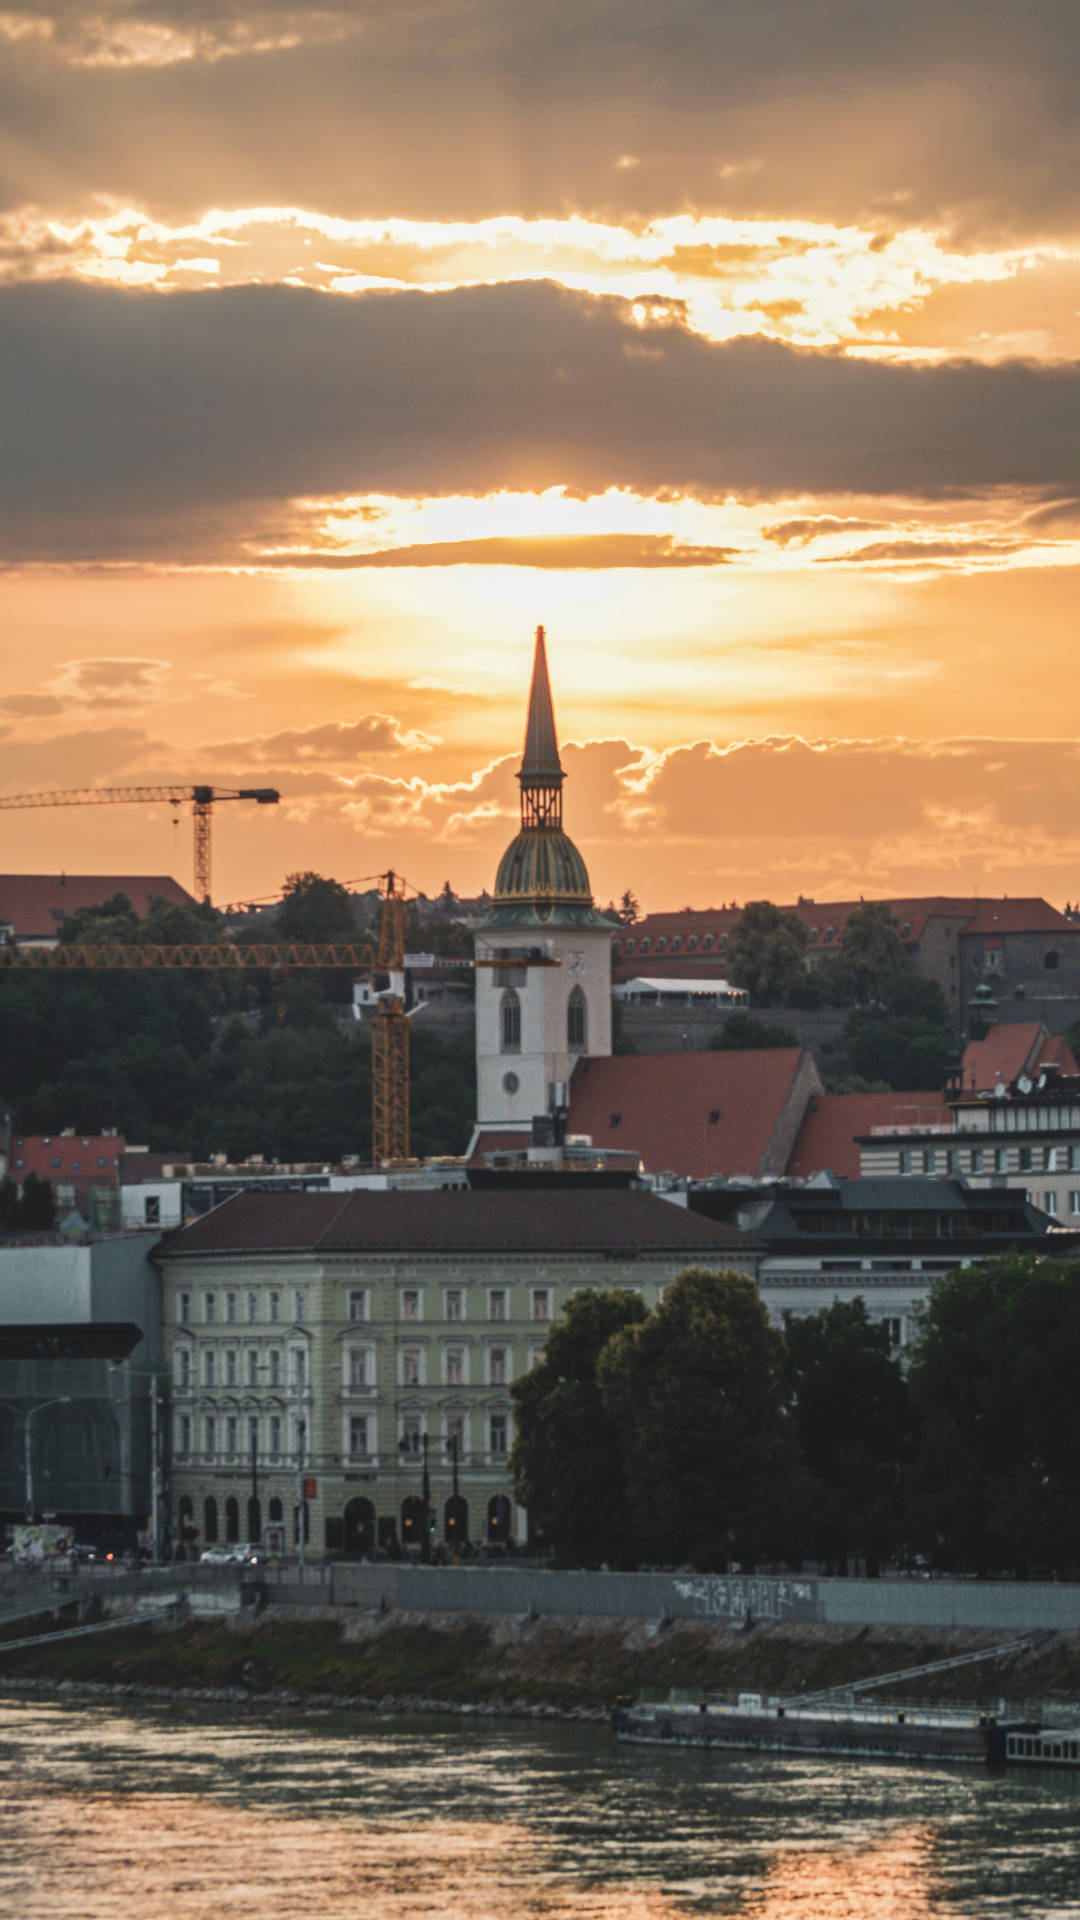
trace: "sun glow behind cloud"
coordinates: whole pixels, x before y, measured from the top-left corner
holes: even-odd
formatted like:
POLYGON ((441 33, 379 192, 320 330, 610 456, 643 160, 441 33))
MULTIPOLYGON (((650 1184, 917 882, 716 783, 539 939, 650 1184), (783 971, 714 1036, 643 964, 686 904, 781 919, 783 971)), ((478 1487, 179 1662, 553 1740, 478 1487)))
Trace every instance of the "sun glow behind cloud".
MULTIPOLYGON (((581 216, 531 220, 516 216, 468 222, 342 219, 288 206, 211 209, 194 222, 170 225, 132 206, 115 206, 68 220, 26 207, 0 220, 0 279, 79 277, 122 286, 212 286, 280 281, 345 294, 381 288, 447 288, 545 277, 573 290, 677 307, 693 330, 714 341, 759 334, 805 346, 933 358, 941 348, 902 343, 887 321, 909 315, 942 289, 982 289, 1023 276, 1032 297, 1032 340, 1043 337, 1037 321, 1039 275, 1080 268, 1080 251, 1056 244, 963 252, 929 229, 849 226, 679 215, 637 226, 607 224, 581 216)), ((1012 335, 1003 341, 973 329, 969 351, 988 360, 1015 349, 1012 335)))

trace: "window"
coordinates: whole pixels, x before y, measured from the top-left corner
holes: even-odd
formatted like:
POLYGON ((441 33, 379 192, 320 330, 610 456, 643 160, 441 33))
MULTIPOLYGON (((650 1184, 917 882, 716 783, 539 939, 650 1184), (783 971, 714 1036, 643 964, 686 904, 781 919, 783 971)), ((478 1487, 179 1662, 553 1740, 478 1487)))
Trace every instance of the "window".
POLYGON ((704 950, 708 951, 713 948, 715 936, 713 932, 708 932, 704 935, 703 944, 704 950))
POLYGON ((306 1316, 306 1297, 303 1289, 295 1289, 293 1295, 293 1317, 295 1322, 302 1323, 306 1316))
POLYGON ((280 1415, 272 1414, 269 1421, 269 1449, 272 1456, 281 1453, 282 1439, 282 1425, 280 1415))
POLYGON ((672 952, 675 953, 681 951, 682 945, 682 935, 675 935, 672 939, 672 952))
POLYGON ((281 1383, 281 1350, 277 1348, 272 1348, 269 1354, 269 1378, 271 1387, 279 1387, 281 1383))
POLYGON ((1057 970, 1059 963, 1059 953, 1055 950, 1051 949, 1046 952, 1043 964, 1045 970, 1057 970))
POLYGON ((420 1297, 419 1290, 406 1288, 402 1290, 400 1298, 400 1318, 406 1322, 416 1322, 420 1320, 420 1297))
POLYGON ((501 1322, 507 1320, 507 1294, 505 1289, 490 1289, 489 1293, 488 1308, 488 1317, 490 1321, 497 1321, 501 1322))
POLYGON ((631 937, 625 941, 625 952, 627 956, 632 955, 636 947, 636 942, 635 938, 631 937))
POLYGON ((533 1288, 531 1294, 531 1317, 533 1321, 547 1321, 550 1317, 550 1290, 546 1288, 533 1288))
POLYGON ((447 1290, 445 1297, 445 1317, 448 1322, 460 1322, 463 1317, 463 1296, 460 1289, 447 1290))
POLYGON ((214 1349, 208 1347, 203 1354, 203 1385, 211 1389, 215 1384, 216 1357, 214 1349))
POLYGON ((269 1320, 276 1323, 280 1318, 280 1293, 276 1291, 271 1291, 269 1295, 269 1320))
POLYGON ((304 1348, 298 1346, 291 1349, 291 1377, 292 1385, 301 1393, 306 1383, 306 1352, 304 1348))
POLYGON ((899 1171, 901 1175, 911 1174, 912 1170, 913 1155, 910 1149, 900 1149, 899 1154, 899 1171))
POLYGON ((240 1519, 239 1512, 239 1502, 233 1495, 226 1499, 225 1511, 226 1542, 234 1544, 239 1542, 240 1519))
POLYGON ((204 1501, 204 1537, 207 1543, 217 1542, 218 1537, 218 1513, 216 1500, 211 1496, 204 1501))
POLYGON ((351 1322, 365 1322, 368 1317, 368 1295, 366 1289, 353 1289, 348 1292, 348 1317, 351 1322))
POLYGON ((931 1148, 925 1148, 922 1154, 922 1166, 924 1174, 931 1174, 934 1172, 935 1160, 934 1150, 931 1148))
POLYGON ((349 1454, 354 1457, 365 1457, 368 1452, 368 1419, 366 1415, 351 1415, 349 1419, 349 1454))
POLYGON ((161 1202, 159 1196, 146 1196, 144 1202, 144 1221, 147 1226, 156 1226, 161 1224, 161 1202))
POLYGON ((191 1313, 191 1297, 189 1292, 181 1292, 178 1301, 178 1319, 180 1323, 186 1325, 190 1323, 191 1313))
POLYGON ((207 1293, 204 1300, 204 1319, 206 1323, 213 1323, 216 1319, 216 1296, 212 1293, 207 1293))
POLYGON ((958 1159, 957 1149, 948 1147, 945 1151, 945 1171, 950 1174, 957 1173, 958 1159))
POLYGON ((230 1324, 235 1324, 237 1317, 237 1296, 234 1290, 225 1295, 225 1319, 230 1324))
POLYGON ((658 955, 666 949, 667 944, 667 940, 666 936, 662 935, 656 939, 656 951, 658 955))
POLYGON ((191 1444, 191 1420, 188 1414, 180 1414, 177 1424, 177 1449, 178 1455, 186 1457, 190 1452, 191 1444))
POLYGON ((692 952, 696 950, 698 943, 698 938, 697 934, 693 934, 688 937, 687 944, 687 951, 692 952))
POLYGON ((191 1383, 191 1351, 186 1348, 178 1348, 176 1354, 176 1367, 177 1387, 183 1390, 189 1390, 191 1383))
POLYGON ((257 1294, 253 1291, 247 1292, 247 1320, 249 1324, 253 1324, 257 1321, 258 1313, 258 1299, 257 1294))
POLYGON ((448 1348, 445 1353, 445 1384, 449 1386, 459 1386, 464 1384, 464 1353, 462 1348, 448 1348))
POLYGON ((349 1358, 349 1384, 354 1388, 362 1388, 369 1385, 368 1352, 366 1348, 350 1349, 349 1358))
POLYGON ((1068 1148, 1068 1166, 1070 1171, 1080 1171, 1080 1145, 1073 1144, 1068 1148))
POLYGON ((579 986, 575 986, 570 995, 567 1006, 567 1043, 569 1051, 581 1053, 587 1050, 587 1008, 584 994, 579 986))
POLYGON ((646 936, 641 939, 640 946, 640 951, 643 956, 647 954, 651 948, 651 938, 646 936))
POLYGON ((1057 1172, 1059 1168, 1059 1149, 1055 1146, 1047 1146, 1045 1150, 1045 1172, 1057 1172))
POLYGON ((504 1053, 521 1051, 521 1012, 520 1001, 517 991, 513 988, 506 988, 503 993, 500 1005, 500 1050, 504 1053))
POLYGON ((258 1386, 259 1363, 257 1350, 250 1348, 247 1352, 247 1384, 251 1387, 258 1386))
POLYGON ((421 1354, 419 1348, 404 1348, 401 1353, 401 1384, 405 1386, 416 1386, 421 1384, 421 1354))
POLYGON ((528 1349, 528 1363, 530 1370, 541 1364, 545 1356, 545 1348, 543 1344, 533 1342, 528 1349))
POLYGON ((1033 1154, 1031 1146, 1023 1145, 1019 1147, 1019 1171, 1031 1171, 1033 1167, 1033 1154))
POLYGON ((885 1318, 882 1323, 888 1335, 890 1346, 896 1349, 902 1345, 902 1321, 899 1317, 885 1318))
POLYGON ((400 1452, 405 1455, 418 1455, 421 1450, 421 1437, 419 1415, 407 1414, 402 1418, 402 1431, 399 1446, 400 1452))
POLYGON ((489 1451, 492 1456, 506 1456, 508 1449, 508 1416, 500 1411, 489 1415, 489 1451))
POLYGON ((236 1415, 228 1415, 225 1420, 225 1450, 228 1455, 236 1455, 238 1440, 238 1423, 236 1415))
POLYGON ((995 1171, 999 1173, 1007 1173, 1009 1169, 1009 1149, 1004 1146, 1000 1146, 995 1149, 995 1171))
POLYGON ((982 1173, 983 1168, 983 1151, 980 1147, 971 1149, 971 1173, 976 1174, 982 1173))
POLYGON ((225 1355, 225 1384, 229 1386, 236 1386, 238 1379, 238 1357, 236 1348, 227 1348, 225 1355))
POLYGON ((254 1457, 257 1453, 259 1432, 258 1417, 252 1414, 248 1419, 248 1445, 249 1451, 254 1457))
POLYGON ((464 1435, 464 1416, 459 1414, 447 1416, 445 1437, 447 1458, 452 1461, 456 1459, 460 1465, 464 1457, 465 1452, 464 1435))
POLYGON ((216 1454, 217 1425, 215 1416, 211 1415, 206 1417, 205 1424, 205 1454, 212 1459, 216 1454))
POLYGON ((1043 1195, 1043 1209, 1048 1215, 1056 1216, 1058 1211, 1058 1197, 1055 1190, 1046 1190, 1043 1195))
POLYGON ((1080 1190, 1074 1189, 1069 1191, 1069 1214, 1075 1216, 1080 1214, 1080 1190))
POLYGON ((489 1363, 488 1372, 490 1384, 497 1385, 505 1384, 507 1375, 507 1356, 506 1349, 501 1347, 490 1348, 488 1357, 489 1363))

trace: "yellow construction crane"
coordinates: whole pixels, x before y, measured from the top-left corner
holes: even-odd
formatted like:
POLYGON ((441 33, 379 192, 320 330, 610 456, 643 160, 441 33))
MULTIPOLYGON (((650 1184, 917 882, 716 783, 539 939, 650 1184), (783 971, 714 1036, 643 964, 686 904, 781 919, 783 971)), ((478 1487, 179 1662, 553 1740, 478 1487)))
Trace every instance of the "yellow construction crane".
POLYGON ((102 971, 149 973, 174 970, 247 972, 341 967, 356 972, 387 972, 390 991, 382 996, 372 1024, 372 1157, 375 1164, 409 1159, 409 1025, 405 1010, 404 917, 404 882, 392 872, 379 876, 382 905, 377 948, 365 943, 280 943, 236 944, 226 941, 196 945, 145 945, 60 943, 53 948, 0 945, 0 972, 84 973, 102 971))
POLYGON ((146 804, 165 802, 175 808, 188 803, 192 805, 194 833, 194 891, 196 899, 210 905, 211 881, 211 817, 214 804, 226 801, 250 800, 262 805, 279 803, 280 796, 277 790, 266 788, 233 790, 201 785, 185 786, 178 784, 169 786, 138 786, 57 791, 0 797, 0 809, 15 809, 112 804, 146 804))

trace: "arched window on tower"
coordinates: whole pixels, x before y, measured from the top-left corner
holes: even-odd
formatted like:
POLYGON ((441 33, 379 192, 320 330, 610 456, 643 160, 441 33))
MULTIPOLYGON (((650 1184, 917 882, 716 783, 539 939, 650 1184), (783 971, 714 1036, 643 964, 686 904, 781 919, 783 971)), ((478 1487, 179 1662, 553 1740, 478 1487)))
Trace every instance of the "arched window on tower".
POLYGON ((587 1005, 583 991, 579 986, 575 986, 569 997, 567 1005, 567 1039, 568 1051, 582 1053, 587 1050, 587 1005))
POLYGON ((521 1047, 521 1009, 519 996, 515 988, 507 988, 503 993, 500 1010, 500 1044, 502 1053, 519 1052, 521 1047))

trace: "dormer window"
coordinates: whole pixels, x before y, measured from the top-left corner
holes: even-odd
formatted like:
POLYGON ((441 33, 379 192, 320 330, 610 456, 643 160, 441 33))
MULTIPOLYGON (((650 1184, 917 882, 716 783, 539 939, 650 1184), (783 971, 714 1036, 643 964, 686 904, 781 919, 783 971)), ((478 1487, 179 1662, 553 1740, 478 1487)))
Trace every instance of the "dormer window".
POLYGON ((816 944, 820 937, 820 929, 816 926, 810 928, 808 935, 808 944, 816 944))
POLYGON ((707 932, 704 936, 703 943, 704 950, 708 951, 711 950, 714 944, 715 935, 711 932, 707 932))
POLYGON ((694 934, 689 936, 687 943, 687 951, 690 952, 696 950, 698 943, 698 936, 694 934))
POLYGON ((680 951, 683 943, 681 935, 675 935, 672 940, 672 953, 680 951))
POLYGON ((656 951, 658 955, 666 949, 667 943, 667 937, 662 935, 657 938, 656 945, 656 951))
POLYGON ((633 937, 626 939, 624 951, 628 957, 635 951, 636 941, 633 937))
POLYGON ((643 956, 649 952, 651 945, 650 937, 646 936, 641 939, 640 950, 643 956))

